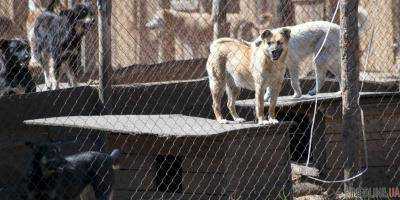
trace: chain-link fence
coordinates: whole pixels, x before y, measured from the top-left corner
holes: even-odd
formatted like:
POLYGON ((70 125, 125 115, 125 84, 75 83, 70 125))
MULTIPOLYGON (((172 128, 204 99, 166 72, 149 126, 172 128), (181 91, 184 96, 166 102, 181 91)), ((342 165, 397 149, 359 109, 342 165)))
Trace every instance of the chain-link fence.
POLYGON ((352 20, 343 15, 345 0, 149 0, 145 1, 125 0, 118 1, 96 0, 3 0, 0 6, 0 141, 2 145, 0 155, 0 199, 105 199, 109 196, 119 199, 343 199, 344 192, 364 198, 399 198, 400 164, 399 77, 399 1, 360 0, 356 14, 358 18, 358 50, 344 41, 346 31, 351 31, 352 20), (359 83, 352 85, 356 79, 350 68, 341 69, 341 61, 345 66, 358 65, 359 83), (235 40, 222 40, 212 43, 218 31, 235 40), (279 93, 276 104, 276 124, 273 119, 274 91, 279 93), (258 71, 256 62, 263 59, 265 69, 258 71), (263 108, 268 121, 260 120, 260 112, 263 108), (361 118, 349 129, 353 116, 361 118), (352 107, 355 101, 363 109, 360 115, 358 107, 352 107), (287 26, 290 34, 282 30, 282 26, 287 26), (259 102, 265 94, 264 104, 259 102), (344 98, 338 93, 342 89, 344 98))

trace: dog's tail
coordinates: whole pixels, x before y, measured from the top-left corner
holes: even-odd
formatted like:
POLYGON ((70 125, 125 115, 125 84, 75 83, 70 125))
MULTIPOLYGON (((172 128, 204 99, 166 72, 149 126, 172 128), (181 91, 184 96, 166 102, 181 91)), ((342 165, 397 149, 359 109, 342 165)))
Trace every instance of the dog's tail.
POLYGON ((114 149, 110 154, 110 156, 112 160, 113 169, 119 169, 119 168, 121 153, 119 149, 114 149))

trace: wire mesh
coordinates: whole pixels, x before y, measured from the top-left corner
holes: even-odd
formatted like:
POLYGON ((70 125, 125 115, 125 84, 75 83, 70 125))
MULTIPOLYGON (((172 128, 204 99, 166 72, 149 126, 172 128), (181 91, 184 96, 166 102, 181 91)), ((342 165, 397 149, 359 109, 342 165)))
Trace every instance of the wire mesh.
MULTIPOLYGON (((214 26, 212 0, 190 0, 106 1, 111 7, 111 46, 105 48, 99 41, 99 3, 95 0, 4 0, 0 6, 0 141, 4 150, 0 152, 0 197, 7 199, 100 199, 110 195, 117 199, 338 199, 344 198, 344 183, 323 183, 311 180, 309 176, 325 180, 342 180, 347 156, 343 135, 342 102, 339 83, 343 83, 340 65, 343 48, 339 43, 341 31, 339 13, 334 20, 335 24, 329 23, 339 0, 290 0, 280 1, 258 0, 227 0, 225 7, 229 35, 240 48, 226 48, 234 62, 249 64, 248 73, 258 73, 250 66, 251 52, 265 29, 277 30, 285 24, 292 31, 287 44, 287 57, 283 56, 286 71, 276 107, 278 124, 258 125, 255 111, 255 89, 242 88, 236 104, 238 115, 246 120, 242 123, 235 122, 226 106, 227 96, 222 97, 222 116, 229 124, 220 124, 215 120, 212 93, 206 68, 208 62, 214 55, 210 54, 214 26), (99 84, 103 84, 98 72, 102 61, 101 47, 111 51, 111 65, 108 71, 110 92, 104 103, 99 98, 99 84), (308 158, 311 166, 305 168, 308 158), (312 89, 319 84, 318 92, 312 89)), ((359 179, 360 183, 350 195, 366 198, 400 197, 399 116, 399 1, 360 0, 358 10, 360 105, 363 110, 366 140, 359 138, 360 143, 366 142, 367 154, 363 147, 357 148, 359 169, 369 168, 359 179)), ((228 75, 239 86, 241 81, 252 85, 255 80, 239 80, 234 76, 228 75)), ((266 98, 265 109, 270 105, 266 98)), ((241 74, 234 66, 233 72, 241 74)))

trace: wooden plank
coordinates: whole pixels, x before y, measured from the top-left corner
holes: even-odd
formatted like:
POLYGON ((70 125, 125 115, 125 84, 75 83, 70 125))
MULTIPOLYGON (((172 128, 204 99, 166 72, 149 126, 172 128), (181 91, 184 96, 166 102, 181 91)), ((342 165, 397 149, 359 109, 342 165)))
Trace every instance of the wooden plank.
MULTIPOLYGON (((365 118, 365 129, 366 133, 371 134, 373 133, 376 134, 382 133, 382 135, 386 135, 385 132, 391 132, 395 133, 399 131, 400 131, 400 119, 396 116, 389 116, 391 117, 377 118, 365 118)), ((326 129, 327 133, 332 134, 336 133, 340 133, 342 130, 342 125, 341 127, 340 121, 329 121, 325 123, 327 127, 326 129)))
POLYGON ((116 85, 121 84, 148 83, 153 82, 172 81, 181 80, 189 80, 202 78, 206 76, 205 66, 206 64, 206 58, 198 58, 200 59, 171 61, 154 64, 138 64, 132 65, 127 67, 114 70, 112 78, 112 83, 116 85))
MULTIPOLYGON (((329 92, 327 93, 319 93, 315 96, 303 95, 303 96, 299 98, 295 98, 292 96, 280 96, 278 97, 277 106, 280 107, 284 107, 297 105, 304 104, 309 104, 313 105, 315 101, 315 97, 317 97, 318 101, 318 103, 322 104, 323 103, 327 103, 327 105, 336 110, 338 108, 335 106, 330 105, 335 102, 341 100, 341 97, 339 93, 335 92, 329 92)), ((386 96, 395 95, 395 93, 389 92, 360 92, 361 98, 383 97, 386 96)), ((236 102, 236 105, 240 107, 254 107, 254 99, 247 99, 245 100, 240 100, 236 102)), ((269 102, 264 102, 264 106, 267 107, 269 106, 269 102)))
POLYGON ((261 168, 263 167, 258 168, 254 166, 246 168, 238 168, 234 171, 228 172, 226 179, 227 179, 228 187, 227 186, 228 191, 238 191, 236 190, 245 191, 249 191, 255 189, 259 191, 263 188, 266 190, 273 188, 272 186, 275 184, 279 185, 280 184, 291 180, 290 167, 289 163, 286 165, 275 165, 270 168, 261 168))
MULTIPOLYGON (((203 173, 210 172, 208 173, 217 172, 223 172, 225 169, 223 160, 219 158, 214 158, 213 156, 201 155, 194 155, 191 157, 183 157, 183 161, 182 166, 183 172, 198 173, 203 173), (192 158, 195 156, 197 158, 192 158)), ((119 169, 124 170, 137 170, 143 168, 149 168, 155 163, 156 156, 151 154, 149 155, 127 154, 123 154, 122 157, 120 167, 119 169)))
POLYGON ((155 176, 155 172, 150 168, 142 168, 138 170, 116 170, 115 173, 115 184, 114 188, 118 190, 150 190, 148 191, 154 190, 153 179, 154 181, 155 176))
POLYGON ((185 173, 183 176, 183 191, 184 193, 205 194, 223 194, 224 189, 227 183, 223 176, 223 174, 219 173, 185 173))
POLYGON ((61 116, 97 114, 97 103, 98 101, 97 92, 95 88, 84 86, 86 87, 81 87, 59 90, 32 93, 23 95, 4 97, 0 99, 0 108, 1 112, 0 119, 1 123, 0 132, 3 128, 6 132, 22 126, 22 121, 28 119, 32 119, 44 117, 61 116), (31 102, 35 102, 33 107, 31 102))
POLYGON ((277 2, 277 12, 279 20, 279 25, 283 26, 287 26, 294 25, 295 21, 295 12, 294 5, 292 1, 293 0, 282 0, 277 2))
MULTIPOLYGON (((392 140, 380 139, 378 140, 367 140, 367 149, 370 151, 375 151, 384 153, 390 148, 394 148, 399 150, 400 153, 400 148, 399 143, 400 145, 400 140, 392 140)), ((331 142, 327 143, 327 147, 326 147, 328 151, 331 150, 342 150, 343 144, 344 143, 340 141, 338 142, 331 142)), ((362 140, 359 141, 362 142, 362 140)))
MULTIPOLYGON (((160 46, 159 57, 162 61, 160 62, 171 61, 175 59, 176 48, 175 50, 175 44, 176 40, 174 30, 170 27, 177 27, 176 23, 171 16, 163 16, 165 20, 165 25, 161 32, 161 42, 160 46)), ((158 0, 158 5, 160 9, 165 9, 167 10, 171 8, 171 5, 169 0, 158 0)))
POLYGON ((99 98, 104 108, 103 108, 106 114, 109 110, 106 108, 107 104, 106 104, 109 100, 111 90, 110 73, 112 71, 111 66, 112 58, 111 49, 111 22, 112 6, 112 2, 107 0, 98 0, 97 5, 98 3, 98 26, 99 32, 98 30, 99 36, 99 98))
MULTIPOLYGON (((362 176, 363 178, 363 182, 362 180, 363 187, 388 187, 398 185, 399 177, 392 179, 393 175, 393 174, 388 171, 387 168, 383 167, 369 167, 367 173, 362 176)), ((327 176, 327 180, 338 180, 343 179, 343 169, 337 168, 333 169, 332 168, 330 172, 327 176)))
MULTIPOLYGON (((392 163, 392 157, 391 159, 387 158, 386 157, 387 152, 381 151, 368 151, 368 166, 375 167, 381 167, 388 166, 392 163)), ((325 163, 324 167, 333 168, 337 168, 342 167, 344 162, 344 158, 343 151, 341 150, 331 151, 327 149, 328 154, 327 158, 327 162, 325 163)), ((400 164, 400 160, 399 159, 395 160, 393 159, 396 163, 396 164, 400 164)), ((364 160, 366 159, 362 158, 362 163, 366 162, 364 160)), ((335 148, 339 149, 341 148, 337 147, 335 148)))
MULTIPOLYGON (((227 150, 234 153, 236 152, 239 155, 252 155, 256 153, 265 153, 264 157, 269 159, 269 152, 287 148, 287 143, 277 133, 276 137, 267 137, 264 139, 247 137, 242 140, 242 142, 238 141, 229 141, 223 142, 209 138, 197 138, 182 140, 178 140, 162 138, 150 137, 130 136, 108 137, 108 148, 110 151, 115 148, 119 148, 123 153, 127 153, 134 157, 138 155, 143 157, 147 156, 164 155, 168 155, 168 154, 180 156, 186 160, 191 160, 195 159, 197 164, 199 160, 219 160, 228 159, 234 155, 227 154, 227 150)), ((199 167, 204 169, 205 166, 199 167)), ((210 168, 211 171, 214 168, 210 168)))
POLYGON ((288 164, 288 159, 287 155, 289 154, 290 149, 266 149, 265 146, 267 145, 259 145, 255 143, 249 143, 248 146, 235 147, 229 150, 228 149, 228 154, 225 160, 225 164, 227 172, 232 172, 245 169, 249 169, 250 170, 257 167, 270 170, 274 169, 277 166, 282 166, 288 164))
MULTIPOLYGON (((184 193, 209 194, 220 194, 226 184, 222 173, 182 173, 182 184, 184 193)), ((153 168, 143 168, 139 170, 117 170, 115 173, 115 189, 120 190, 138 190, 155 191, 156 189, 154 184, 155 178, 156 173, 153 168)))
POLYGON ((212 7, 213 35, 213 39, 215 40, 222 37, 227 37, 229 36, 228 29, 229 25, 227 23, 227 16, 226 18, 227 10, 227 0, 213 0, 212 3, 212 7))
POLYGON ((122 133, 134 135, 136 134, 147 135, 155 135, 159 137, 194 137, 219 135, 225 138, 225 134, 229 134, 233 137, 237 134, 253 133, 248 129, 260 130, 255 132, 260 135, 261 133, 270 134, 269 132, 262 132, 261 130, 271 130, 271 132, 281 126, 284 128, 289 124, 286 123, 264 126, 253 123, 243 123, 221 124, 214 120, 203 118, 174 114, 170 115, 112 115, 90 116, 75 116, 48 118, 44 119, 26 120, 26 124, 42 126, 51 126, 55 127, 59 126, 66 127, 73 127, 91 129, 116 133, 122 133))
POLYGON ((212 200, 228 200, 229 196, 225 195, 207 194, 193 194, 165 193, 161 192, 135 191, 118 190, 116 191, 115 192, 115 199, 126 199, 135 200, 139 199, 148 200, 150 199, 155 200, 167 200, 165 199, 171 200, 175 199, 188 200, 201 200, 205 199, 212 200))

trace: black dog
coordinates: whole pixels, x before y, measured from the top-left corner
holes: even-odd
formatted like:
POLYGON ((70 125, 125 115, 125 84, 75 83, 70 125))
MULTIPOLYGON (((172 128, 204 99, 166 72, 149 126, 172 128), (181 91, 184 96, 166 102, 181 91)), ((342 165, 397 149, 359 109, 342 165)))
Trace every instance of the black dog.
POLYGON ((36 87, 31 74, 28 67, 31 56, 30 55, 30 47, 27 41, 22 39, 14 39, 10 40, 4 39, 0 39, 0 97, 4 95, 12 94, 16 94, 30 92, 35 92, 36 87))
POLYGON ((93 188, 96 198, 100 200, 106 200, 111 199, 113 182, 114 181, 113 172, 113 166, 116 166, 120 154, 119 150, 113 150, 111 154, 107 154, 98 152, 91 151, 64 157, 61 155, 60 150, 56 144, 46 144, 36 145, 31 143, 27 143, 33 151, 33 157, 27 176, 27 181, 28 199, 47 200, 57 200, 72 199, 78 197, 83 190, 90 184, 93 188))
POLYGON ((76 68, 80 67, 80 46, 82 38, 94 23, 93 18, 93 14, 91 6, 82 4, 79 4, 71 9, 62 10, 59 14, 47 11, 38 16, 34 24, 33 35, 30 36, 33 56, 36 61, 40 64, 43 69, 46 86, 52 89, 58 89, 61 76, 64 72, 66 74, 71 86, 76 87, 77 83, 75 76, 76 68))

